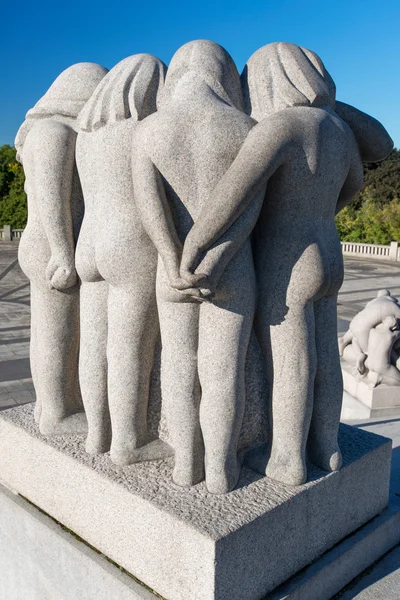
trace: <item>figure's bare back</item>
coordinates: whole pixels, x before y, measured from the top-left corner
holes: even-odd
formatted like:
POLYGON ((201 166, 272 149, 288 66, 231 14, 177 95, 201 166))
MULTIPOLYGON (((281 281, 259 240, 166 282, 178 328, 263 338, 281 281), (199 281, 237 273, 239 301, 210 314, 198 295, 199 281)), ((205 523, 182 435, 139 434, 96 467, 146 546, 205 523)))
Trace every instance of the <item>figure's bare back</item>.
POLYGON ((281 111, 280 116, 291 129, 293 139, 289 159, 271 179, 268 185, 267 200, 265 207, 267 214, 278 218, 329 219, 334 217, 337 200, 348 174, 355 149, 355 143, 351 130, 339 117, 322 109, 302 107, 281 111))
POLYGON ((234 160, 249 132, 255 123, 251 118, 238 110, 218 100, 213 100, 205 109, 200 106, 178 104, 150 117, 147 123, 142 123, 146 128, 144 134, 145 148, 153 162, 164 178, 167 195, 176 214, 176 224, 180 229, 180 235, 185 236, 196 218, 201 208, 208 200, 212 191, 234 160))

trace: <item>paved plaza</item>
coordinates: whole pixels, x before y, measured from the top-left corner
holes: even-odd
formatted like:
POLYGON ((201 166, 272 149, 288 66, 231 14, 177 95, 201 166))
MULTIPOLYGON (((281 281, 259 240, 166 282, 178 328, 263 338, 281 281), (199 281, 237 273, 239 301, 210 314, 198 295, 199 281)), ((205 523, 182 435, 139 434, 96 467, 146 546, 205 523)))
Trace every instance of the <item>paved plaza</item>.
MULTIPOLYGON (((29 297, 29 284, 18 264, 17 255, 18 243, 1 242, 0 247, 0 410, 31 402, 35 399, 29 364, 30 314, 29 297)), ((367 301, 372 300, 380 289, 389 289, 393 295, 400 297, 400 269, 398 264, 367 259, 347 258, 345 262, 345 280, 339 296, 338 309, 338 330, 340 334, 345 332, 352 317, 364 307, 367 301)), ((387 555, 373 568, 353 582, 339 596, 345 600, 356 598, 360 600, 400 600, 400 572, 398 568, 400 557, 400 548, 387 555)), ((393 456, 391 497, 394 502, 400 502, 400 418, 395 418, 369 420, 368 422, 350 422, 363 428, 392 438, 394 447, 393 456)))
POLYGON ((35 397, 30 371, 29 358, 30 322, 29 291, 29 283, 19 267, 17 257, 17 243, 1 242, 0 247, 0 410, 33 401, 35 397))

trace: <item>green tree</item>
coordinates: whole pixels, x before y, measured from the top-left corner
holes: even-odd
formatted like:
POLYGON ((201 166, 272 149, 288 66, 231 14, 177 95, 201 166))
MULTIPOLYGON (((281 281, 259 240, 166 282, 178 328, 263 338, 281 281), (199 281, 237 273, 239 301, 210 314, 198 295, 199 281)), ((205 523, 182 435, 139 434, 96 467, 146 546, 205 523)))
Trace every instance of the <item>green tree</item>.
POLYGON ((12 170, 10 170, 9 165, 16 162, 16 150, 12 147, 6 144, 7 145, 0 146, 0 200, 8 194, 9 188, 14 177, 14 174, 12 170))
POLYGON ((24 189, 25 177, 22 165, 16 161, 16 150, 8 145, 0 146, 0 227, 7 224, 14 228, 21 228, 25 227, 27 219, 27 199, 24 189))
POLYGON ((0 203, 0 222, 2 225, 7 224, 16 229, 25 227, 27 220, 27 198, 24 189, 25 177, 22 165, 17 164, 16 172, 11 184, 7 195, 0 203))
POLYGON ((395 149, 388 158, 378 164, 364 165, 364 187, 348 206, 339 213, 336 218, 336 223, 339 235, 342 241, 387 244, 393 241, 400 241, 400 151, 395 149))

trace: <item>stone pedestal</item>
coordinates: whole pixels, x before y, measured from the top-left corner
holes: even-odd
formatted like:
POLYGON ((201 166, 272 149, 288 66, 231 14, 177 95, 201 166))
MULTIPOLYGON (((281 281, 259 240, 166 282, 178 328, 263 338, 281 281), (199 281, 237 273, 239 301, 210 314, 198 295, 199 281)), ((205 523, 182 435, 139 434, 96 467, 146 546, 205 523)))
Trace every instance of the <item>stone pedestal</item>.
POLYGON ((343 379, 344 393, 341 419, 356 419, 382 417, 390 417, 400 415, 400 386, 389 386, 385 384, 380 384, 375 387, 369 387, 367 378, 358 378, 356 368, 342 360, 341 363, 343 379))
POLYGON ((388 501, 391 442, 385 438, 343 425, 340 434, 340 443, 344 457, 344 466, 339 472, 330 474, 310 468, 309 482, 300 488, 291 488, 261 477, 244 467, 238 489, 224 496, 211 496, 202 484, 185 490, 171 483, 171 460, 119 468, 111 463, 108 456, 92 457, 84 452, 83 438, 79 436, 60 439, 47 439, 39 434, 32 415, 33 407, 28 405, 2 412, 0 416, 0 479, 78 535, 165 598, 174 600, 259 600, 386 508, 388 501))
POLYGON ((0 550, 1 562, 0 585, 0 599, 8 600, 157 600, 155 595, 101 555, 82 542, 64 528, 24 499, 8 490, 0 484, 0 550))

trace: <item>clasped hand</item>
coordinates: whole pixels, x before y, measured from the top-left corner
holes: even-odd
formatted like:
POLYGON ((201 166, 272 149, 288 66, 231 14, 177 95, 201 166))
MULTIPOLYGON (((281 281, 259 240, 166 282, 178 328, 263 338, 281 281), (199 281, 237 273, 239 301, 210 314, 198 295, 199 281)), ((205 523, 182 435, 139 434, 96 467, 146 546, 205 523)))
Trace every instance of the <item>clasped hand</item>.
POLYGON ((213 286, 210 277, 203 273, 195 273, 196 269, 201 261, 202 253, 200 249, 185 243, 182 253, 179 272, 170 277, 170 283, 173 288, 180 293, 186 295, 199 302, 211 302, 214 294, 213 286))
POLYGON ((78 279, 73 260, 65 257, 52 256, 46 268, 46 279, 50 288, 62 291, 71 287, 77 283, 78 279))

